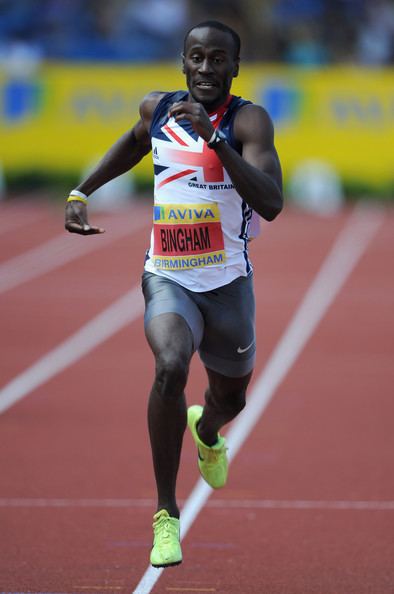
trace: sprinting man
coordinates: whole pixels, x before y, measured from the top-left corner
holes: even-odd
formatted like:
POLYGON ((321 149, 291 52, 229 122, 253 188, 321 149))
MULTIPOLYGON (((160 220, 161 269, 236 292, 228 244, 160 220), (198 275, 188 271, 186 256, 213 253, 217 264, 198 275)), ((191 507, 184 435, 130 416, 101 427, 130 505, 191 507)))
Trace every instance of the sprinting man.
POLYGON ((245 405, 245 396, 255 362, 255 336, 253 274, 248 254, 249 227, 253 211, 268 221, 272 221, 283 207, 280 163, 274 145, 274 134, 271 120, 263 108, 230 93, 233 78, 237 76, 239 68, 240 40, 236 32, 218 21, 207 21, 194 26, 184 39, 183 68, 188 91, 154 92, 143 99, 140 108, 141 119, 112 146, 92 174, 71 193, 66 206, 66 230, 85 235, 101 233, 103 229, 89 225, 87 215, 87 197, 103 184, 130 169, 152 150, 154 167, 154 187, 153 225, 150 247, 146 255, 142 284, 145 301, 145 334, 155 359, 155 375, 148 405, 148 422, 158 500, 153 522, 154 537, 150 560, 154 567, 165 567, 179 564, 182 560, 179 532, 179 510, 176 498, 176 483, 184 431, 188 424, 198 451, 198 464, 201 475, 213 489, 225 486, 228 472, 225 438, 219 434, 222 427, 237 416, 245 405), (208 383, 204 407, 195 405, 187 409, 184 394, 191 358, 197 350, 207 372, 208 383))

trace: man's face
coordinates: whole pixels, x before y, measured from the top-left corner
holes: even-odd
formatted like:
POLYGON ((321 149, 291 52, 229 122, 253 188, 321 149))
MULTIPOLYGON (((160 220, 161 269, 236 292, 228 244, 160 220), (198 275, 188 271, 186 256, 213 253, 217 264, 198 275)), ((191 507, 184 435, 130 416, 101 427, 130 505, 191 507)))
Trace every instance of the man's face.
POLYGON ((186 42, 183 66, 188 88, 193 100, 202 103, 210 112, 224 103, 229 93, 233 77, 238 75, 239 59, 235 54, 235 49, 232 36, 228 33, 212 28, 195 28, 189 35, 186 42))

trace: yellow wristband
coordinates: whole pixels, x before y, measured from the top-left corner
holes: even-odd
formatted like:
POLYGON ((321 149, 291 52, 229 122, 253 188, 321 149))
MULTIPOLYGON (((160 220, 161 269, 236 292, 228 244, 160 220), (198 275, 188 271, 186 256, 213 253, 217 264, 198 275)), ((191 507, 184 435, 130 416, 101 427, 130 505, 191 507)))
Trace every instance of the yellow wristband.
POLYGON ((82 197, 73 195, 70 195, 67 200, 67 202, 78 201, 83 203, 86 205, 88 204, 88 200, 82 197))

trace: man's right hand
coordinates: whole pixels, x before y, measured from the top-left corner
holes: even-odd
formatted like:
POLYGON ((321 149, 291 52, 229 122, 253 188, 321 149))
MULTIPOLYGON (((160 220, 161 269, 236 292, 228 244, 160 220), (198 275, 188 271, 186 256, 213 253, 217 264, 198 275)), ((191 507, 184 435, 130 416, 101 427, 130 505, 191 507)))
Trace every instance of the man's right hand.
POLYGON ((72 233, 76 233, 84 235, 87 235, 103 233, 105 230, 99 227, 90 226, 88 222, 87 211, 86 205, 82 202, 75 200, 66 203, 65 220, 65 229, 72 233))

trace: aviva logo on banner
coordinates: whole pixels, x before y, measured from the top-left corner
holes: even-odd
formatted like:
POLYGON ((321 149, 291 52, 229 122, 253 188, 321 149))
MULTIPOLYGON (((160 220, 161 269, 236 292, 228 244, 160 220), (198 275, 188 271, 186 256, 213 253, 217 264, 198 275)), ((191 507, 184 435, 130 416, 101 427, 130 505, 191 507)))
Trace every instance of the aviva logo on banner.
POLYGON ((44 107, 45 88, 42 82, 38 80, 29 80, 9 79, 3 83, 1 95, 1 114, 6 124, 10 125, 17 124, 23 124, 27 119, 39 115, 42 111, 44 107))
POLYGON ((276 126, 290 125, 301 117, 303 108, 305 107, 305 94, 299 86, 295 84, 292 85, 278 79, 269 81, 265 84, 261 93, 261 103, 269 113, 276 126))

